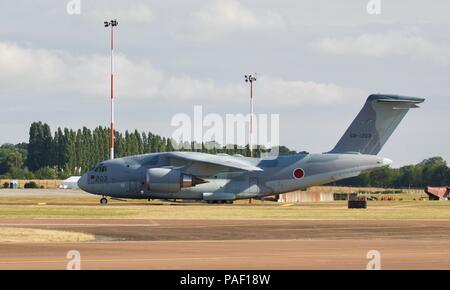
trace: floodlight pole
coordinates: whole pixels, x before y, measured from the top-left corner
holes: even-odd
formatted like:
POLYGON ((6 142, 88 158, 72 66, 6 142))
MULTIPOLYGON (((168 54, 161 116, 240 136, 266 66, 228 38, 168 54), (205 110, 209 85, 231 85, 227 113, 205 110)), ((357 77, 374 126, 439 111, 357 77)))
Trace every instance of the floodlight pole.
POLYGON ((111 115, 110 140, 110 159, 114 159, 114 143, 115 139, 114 134, 114 27, 118 25, 118 24, 117 20, 111 20, 109 21, 105 21, 104 24, 105 27, 110 27, 111 29, 111 65, 110 69, 111 69, 110 83, 111 111, 110 113, 111 115))
POLYGON ((250 84, 250 107, 249 126, 249 156, 253 158, 253 115, 254 115, 253 111, 254 106, 253 99, 253 84, 256 80, 256 73, 253 75, 245 75, 245 82, 249 82, 250 84))

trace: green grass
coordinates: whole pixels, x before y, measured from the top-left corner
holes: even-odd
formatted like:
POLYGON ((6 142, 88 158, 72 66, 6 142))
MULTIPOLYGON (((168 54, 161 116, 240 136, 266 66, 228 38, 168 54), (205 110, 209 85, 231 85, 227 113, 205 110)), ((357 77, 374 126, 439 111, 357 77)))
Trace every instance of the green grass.
POLYGON ((166 204, 158 205, 150 203, 148 205, 142 204, 121 205, 111 204, 107 206, 93 205, 75 205, 0 205, 0 217, 46 217, 101 218, 134 218, 157 219, 293 219, 306 220, 310 219, 341 220, 416 220, 424 219, 431 220, 450 220, 450 202, 413 201, 379 201, 369 202, 368 209, 347 209, 346 202, 310 203, 290 205, 271 203, 264 203, 264 205, 249 205, 245 204, 225 205, 185 204, 166 204))

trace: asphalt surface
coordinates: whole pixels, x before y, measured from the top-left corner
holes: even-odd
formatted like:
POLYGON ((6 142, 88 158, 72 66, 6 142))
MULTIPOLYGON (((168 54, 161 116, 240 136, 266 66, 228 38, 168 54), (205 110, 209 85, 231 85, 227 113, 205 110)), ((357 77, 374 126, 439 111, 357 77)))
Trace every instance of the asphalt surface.
POLYGON ((80 243, 0 243, 0 269, 65 269, 68 261, 67 252, 74 249, 81 253, 81 269, 365 269, 368 262, 367 253, 372 250, 380 251, 382 269, 450 269, 450 223, 446 221, 317 221, 279 220, 275 221, 263 220, 147 220, 125 219, 53 219, 5 218, 0 220, 0 227, 19 227, 61 230, 95 234, 97 241, 80 243))
POLYGON ((93 197, 94 195, 89 194, 81 190, 73 190, 65 189, 67 190, 57 189, 0 189, 0 201, 2 197, 3 198, 49 198, 62 197, 66 198, 89 197, 93 197))

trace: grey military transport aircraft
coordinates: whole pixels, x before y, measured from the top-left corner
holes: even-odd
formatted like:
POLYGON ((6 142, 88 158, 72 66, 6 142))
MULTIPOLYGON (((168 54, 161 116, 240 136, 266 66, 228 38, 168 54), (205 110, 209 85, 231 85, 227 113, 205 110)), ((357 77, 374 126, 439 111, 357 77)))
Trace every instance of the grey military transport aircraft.
POLYGON ((391 164, 391 160, 376 156, 410 108, 415 108, 426 99, 392 95, 376 94, 368 97, 362 109, 335 147, 331 151, 320 154, 302 154, 274 157, 254 158, 222 154, 216 155, 194 152, 176 152, 156 153, 125 157, 101 162, 81 177, 78 182, 79 187, 87 192, 102 196, 100 203, 107 204, 107 196, 114 198, 147 199, 180 199, 201 200, 211 203, 230 203, 238 199, 260 198, 306 188, 356 176, 369 171, 391 164))

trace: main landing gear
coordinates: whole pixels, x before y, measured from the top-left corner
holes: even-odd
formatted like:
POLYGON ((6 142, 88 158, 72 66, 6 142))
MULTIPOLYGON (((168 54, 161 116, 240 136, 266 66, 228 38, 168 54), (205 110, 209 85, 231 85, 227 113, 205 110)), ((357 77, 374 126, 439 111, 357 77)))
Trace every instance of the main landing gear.
POLYGON ((100 200, 100 204, 103 205, 107 205, 108 201, 108 199, 104 197, 103 196, 100 200))

